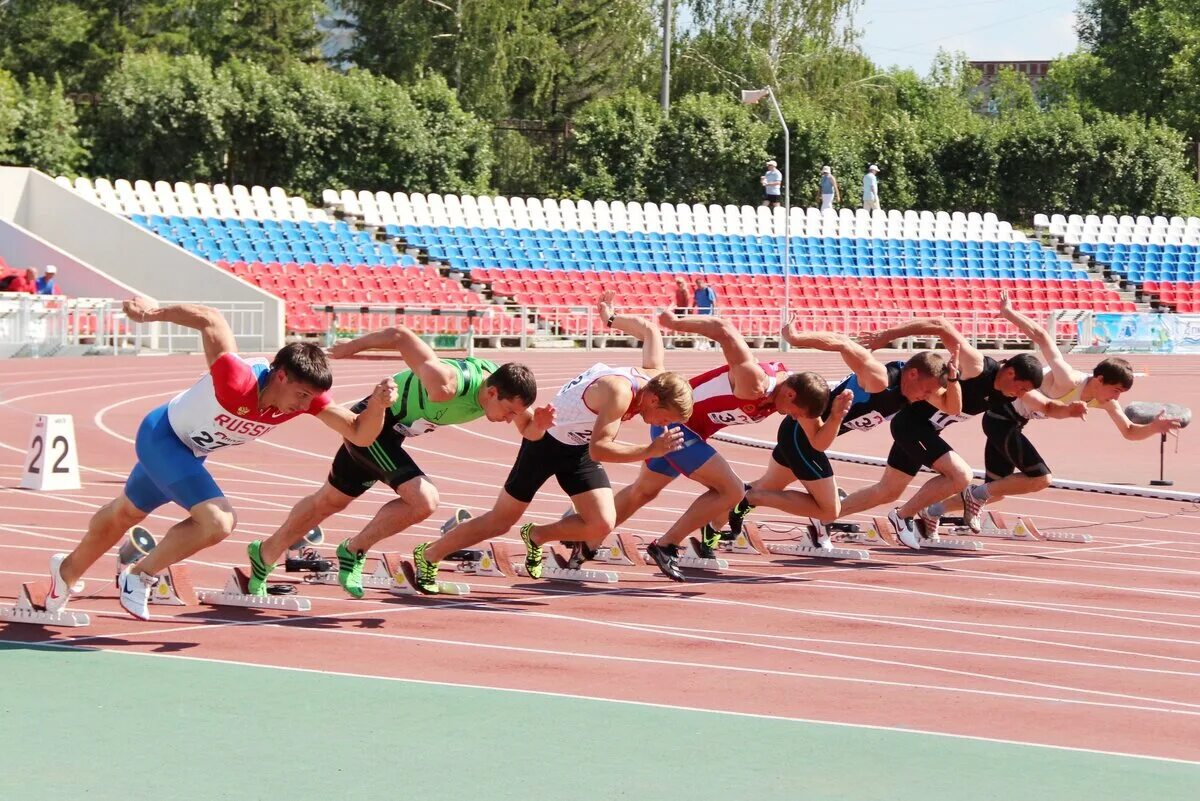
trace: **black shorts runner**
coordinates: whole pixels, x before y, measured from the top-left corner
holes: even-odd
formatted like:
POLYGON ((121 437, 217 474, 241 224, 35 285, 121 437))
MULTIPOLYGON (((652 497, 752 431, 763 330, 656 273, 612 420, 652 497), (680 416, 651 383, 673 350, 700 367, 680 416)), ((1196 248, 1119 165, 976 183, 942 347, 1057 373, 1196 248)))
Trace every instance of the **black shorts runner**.
POLYGON ((890 426, 894 442, 887 459, 887 466, 914 477, 922 466, 931 467, 939 459, 954 449, 942 438, 940 430, 930 420, 930 411, 933 407, 921 402, 906 406, 893 417, 890 426))
POLYGON ((802 426, 792 418, 785 416, 778 429, 776 446, 773 451, 772 456, 775 462, 791 470, 796 479, 803 481, 815 481, 832 477, 834 474, 829 460, 825 453, 817 450, 812 446, 802 426))
POLYGON ((985 481, 994 481, 1012 474, 1016 470, 1028 477, 1050 476, 1052 472, 1032 443, 1025 435, 1022 426, 987 413, 984 418, 982 427, 986 437, 985 452, 985 481))
POLYGON ((329 483, 340 492, 352 497, 359 497, 378 481, 383 481, 394 490, 404 483, 425 473, 398 443, 394 441, 385 449, 378 442, 369 449, 361 449, 344 443, 335 456, 328 478, 329 483))
POLYGON ((516 460, 503 487, 509 495, 522 503, 530 503, 543 485, 551 476, 555 477, 562 491, 570 496, 601 488, 611 488, 609 478, 601 465, 589 456, 589 445, 570 445, 561 442, 548 434, 538 440, 523 440, 516 460))

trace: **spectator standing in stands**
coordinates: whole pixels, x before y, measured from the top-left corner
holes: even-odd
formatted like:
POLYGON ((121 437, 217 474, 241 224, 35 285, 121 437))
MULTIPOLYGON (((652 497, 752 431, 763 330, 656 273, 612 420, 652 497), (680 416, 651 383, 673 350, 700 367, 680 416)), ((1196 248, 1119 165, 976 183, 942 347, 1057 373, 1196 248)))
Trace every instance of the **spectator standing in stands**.
POLYGON ((4 291, 18 293, 24 293, 37 294, 37 274, 35 268, 29 268, 22 273, 18 272, 15 277, 7 286, 4 291))
POLYGON ((833 175, 830 167, 827 165, 822 167, 822 171, 820 181, 820 210, 832 209, 835 203, 841 204, 840 191, 836 178, 833 175))
POLYGON ((868 167, 868 169, 863 179, 862 204, 862 208, 868 211, 872 211, 880 209, 877 174, 880 171, 877 165, 873 164, 868 167))
POLYGON ((761 205, 773 208, 779 206, 781 202, 782 180, 782 175, 777 168, 777 162, 769 159, 766 163, 766 171, 759 181, 764 188, 764 198, 761 205))
MULTIPOLYGON (((696 281, 694 296, 695 313, 699 315, 715 315, 715 291, 701 278, 696 281)), ((697 349, 708 350, 711 346, 710 340, 702 338, 698 342, 697 349)))
POLYGON ((57 269, 55 265, 51 264, 46 266, 42 277, 38 278, 36 282, 36 290, 38 294, 45 295, 53 295, 58 293, 58 289, 55 282, 57 269))
POLYGON ((677 316, 683 316, 688 314, 691 306, 689 293, 684 278, 678 277, 676 280, 674 311, 677 316))

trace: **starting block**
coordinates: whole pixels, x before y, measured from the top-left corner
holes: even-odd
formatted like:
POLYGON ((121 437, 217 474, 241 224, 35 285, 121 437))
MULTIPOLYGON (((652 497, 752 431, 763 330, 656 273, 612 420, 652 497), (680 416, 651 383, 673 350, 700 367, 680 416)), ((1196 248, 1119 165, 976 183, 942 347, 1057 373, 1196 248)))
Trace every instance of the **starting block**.
MULTIPOLYGON (((922 532, 920 543, 920 549, 941 550, 956 550, 971 551, 982 550, 982 544, 974 540, 941 536, 936 533, 931 537, 922 532)), ((874 524, 877 528, 886 527, 890 528, 890 524, 886 519, 874 518, 874 524)))
POLYGON ((902 547, 890 525, 887 521, 872 517, 872 521, 866 530, 850 531, 843 532, 837 535, 837 541, 845 543, 868 545, 883 547, 902 547))
POLYGON ((965 529, 955 529, 956 533, 960 531, 970 536, 988 537, 1032 542, 1037 541, 1048 541, 1083 543, 1093 542, 1091 535, 1073 532, 1051 531, 1042 532, 1031 518, 1017 516, 1015 522, 1011 526, 1000 512, 985 511, 981 516, 981 531, 977 533, 965 529))
POLYGON ((644 564, 645 560, 638 547, 638 542, 633 535, 623 532, 616 532, 607 538, 601 547, 597 551, 594 561, 609 564, 629 566, 644 564))
MULTIPOLYGON (((798 556, 842 560, 869 560, 871 554, 867 551, 832 547, 827 549, 793 542, 767 542, 762 539, 755 524, 747 521, 743 525, 742 533, 732 541, 722 541, 722 548, 733 553, 749 554, 798 556)), ((808 528, 811 543, 812 531, 811 524, 808 528)))
POLYGON ((15 606, 0 608, 0 621, 46 626, 81 627, 89 625, 90 621, 88 614, 64 609, 57 612, 48 612, 45 607, 45 599, 50 587, 50 581, 22 583, 15 606))
MULTIPOLYGON (((364 571, 362 578, 362 586, 366 589, 386 590, 396 595, 426 594, 417 590, 415 576, 411 564, 398 558, 394 564, 385 553, 380 559, 374 559, 375 566, 370 572, 364 571)), ((321 571, 307 578, 307 583, 340 586, 337 571, 321 571)), ((470 589, 469 585, 451 582, 439 582, 439 593, 449 595, 464 595, 469 593, 470 589)))
MULTIPOLYGON (((579 569, 569 569, 566 558, 552 547, 544 547, 543 552, 544 563, 543 563, 541 580, 572 582, 605 583, 616 583, 619 577, 616 572, 579 569)), ((492 543, 493 554, 497 562, 507 565, 514 575, 529 577, 522 558, 518 557, 516 548, 506 543, 492 543)))
POLYGON ((510 566, 503 561, 497 559, 491 543, 486 543, 479 548, 456 551, 449 556, 446 561, 452 562, 456 571, 463 573, 485 576, 510 577, 514 575, 510 566))
POLYGON ((197 593, 199 602, 207 605, 270 609, 288 611, 311 611, 311 601, 307 598, 294 596, 267 595, 263 596, 249 595, 248 590, 248 575, 240 568, 235 568, 222 591, 201 591, 197 593))
MULTIPOLYGON (((157 582, 149 596, 148 603, 158 605, 185 606, 197 605, 198 599, 189 567, 184 564, 176 564, 157 574, 157 582)), ((117 571, 114 581, 116 588, 120 589, 121 578, 125 570, 153 551, 156 546, 156 540, 149 530, 142 526, 134 526, 127 533, 118 550, 117 559, 117 571)))

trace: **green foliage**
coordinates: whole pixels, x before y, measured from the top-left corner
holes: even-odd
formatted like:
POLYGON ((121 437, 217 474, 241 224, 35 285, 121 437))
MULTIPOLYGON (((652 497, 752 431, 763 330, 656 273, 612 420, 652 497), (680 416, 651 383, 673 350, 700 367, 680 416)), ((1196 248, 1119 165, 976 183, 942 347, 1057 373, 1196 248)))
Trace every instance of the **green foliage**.
POLYGON ((215 73, 207 60, 198 56, 169 57, 157 54, 127 56, 102 86, 102 101, 96 112, 94 164, 102 174, 154 180, 211 182, 224 180, 227 143, 226 120, 237 99, 226 75, 215 73))
POLYGON ((729 203, 756 202, 762 196, 759 181, 773 129, 728 95, 697 94, 685 97, 673 106, 670 118, 664 125, 658 140, 656 168, 647 180, 650 198, 659 201, 694 203, 729 203))
POLYGON ((79 140, 75 107, 65 96, 61 80, 57 78, 51 83, 37 76, 30 76, 24 88, 24 95, 19 105, 20 122, 16 132, 15 147, 18 162, 51 174, 74 174, 88 153, 79 140))
POLYGON ((1001 116, 1033 112, 1037 111, 1037 105, 1029 79, 1024 73, 1007 67, 999 70, 990 88, 990 101, 988 108, 1001 116))
POLYGON ((655 158, 663 118, 659 104, 646 95, 630 91, 614 97, 597 100, 583 107, 575 119, 570 158, 567 168, 567 181, 576 196, 607 200, 646 197, 656 169, 655 158))
POLYGON ((486 193, 493 163, 488 126, 460 106, 456 95, 441 76, 433 76, 414 83, 408 90, 417 110, 420 122, 428 137, 428 152, 421 162, 421 175, 412 179, 411 187, 425 192, 486 193))
POLYGON ((20 103, 22 95, 20 86, 14 77, 4 70, 0 70, 0 163, 8 163, 15 151, 15 134, 21 119, 20 103))

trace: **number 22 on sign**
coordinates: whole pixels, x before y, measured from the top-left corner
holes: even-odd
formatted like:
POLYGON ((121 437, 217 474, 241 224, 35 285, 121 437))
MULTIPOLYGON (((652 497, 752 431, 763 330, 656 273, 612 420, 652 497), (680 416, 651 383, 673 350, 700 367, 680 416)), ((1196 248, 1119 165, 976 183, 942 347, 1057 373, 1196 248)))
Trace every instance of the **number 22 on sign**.
POLYGON ((35 419, 25 462, 25 468, 20 487, 26 489, 49 491, 81 488, 72 417, 68 415, 38 415, 35 419))

